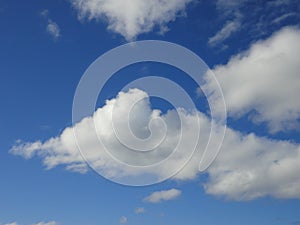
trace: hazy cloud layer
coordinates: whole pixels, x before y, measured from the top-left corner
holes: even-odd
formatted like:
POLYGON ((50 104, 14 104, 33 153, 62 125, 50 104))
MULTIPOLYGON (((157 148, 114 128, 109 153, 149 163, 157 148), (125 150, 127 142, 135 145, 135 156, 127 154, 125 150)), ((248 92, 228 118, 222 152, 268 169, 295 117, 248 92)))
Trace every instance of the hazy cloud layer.
POLYGON ((229 199, 238 200, 248 200, 264 196, 272 196, 278 198, 300 198, 300 180, 298 172, 300 168, 300 145, 287 141, 282 141, 259 137, 252 133, 247 135, 240 134, 228 128, 220 154, 217 159, 208 170, 209 178, 208 182, 204 186, 207 193, 224 197, 229 199))

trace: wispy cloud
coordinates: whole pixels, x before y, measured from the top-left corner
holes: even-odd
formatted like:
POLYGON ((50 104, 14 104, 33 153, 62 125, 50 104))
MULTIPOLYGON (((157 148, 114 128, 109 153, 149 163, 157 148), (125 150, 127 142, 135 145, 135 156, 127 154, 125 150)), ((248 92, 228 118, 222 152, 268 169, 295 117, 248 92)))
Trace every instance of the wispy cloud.
POLYGON ((211 47, 214 47, 220 44, 221 44, 235 33, 240 30, 242 22, 243 16, 240 10, 240 6, 246 1, 244 0, 234 0, 230 1, 222 0, 217 0, 216 3, 216 8, 218 11, 219 15, 222 19, 222 21, 225 21, 221 29, 217 31, 214 35, 209 38, 208 43, 211 47))
MULTIPOLYGON (((217 19, 216 21, 220 21, 222 25, 208 40, 208 44, 213 47, 226 46, 226 40, 231 38, 234 34, 238 34, 239 32, 243 32, 243 37, 247 39, 244 34, 245 34, 253 39, 256 39, 270 34, 280 28, 285 20, 291 17, 297 17, 299 8, 296 1, 284 0, 265 1, 260 4, 253 4, 253 1, 245 0, 234 0, 230 1, 222 0, 216 0, 216 8, 218 12, 217 19)), ((295 19, 294 24, 298 24, 295 19)))
POLYGON ((215 46, 220 43, 221 43, 228 38, 234 33, 240 29, 241 23, 239 19, 236 19, 232 21, 227 21, 227 22, 223 27, 222 29, 218 31, 215 35, 209 38, 208 44, 211 46, 215 46))
POLYGON ((33 225, 57 225, 57 222, 53 221, 49 221, 51 222, 40 222, 33 225))
MULTIPOLYGON (((41 222, 33 224, 31 225, 57 225, 57 222, 53 221, 49 221, 51 222, 41 222)), ((20 225, 16 222, 11 223, 5 224, 6 225, 20 225)))
POLYGON ((165 190, 154 192, 148 196, 144 198, 144 201, 152 203, 159 203, 163 201, 166 201, 173 200, 179 197, 182 193, 182 191, 177 189, 171 189, 169 190, 165 190))
POLYGON ((272 23, 278 24, 279 23, 280 23, 288 18, 292 17, 299 16, 298 14, 294 13, 286 13, 282 15, 273 20, 272 23))

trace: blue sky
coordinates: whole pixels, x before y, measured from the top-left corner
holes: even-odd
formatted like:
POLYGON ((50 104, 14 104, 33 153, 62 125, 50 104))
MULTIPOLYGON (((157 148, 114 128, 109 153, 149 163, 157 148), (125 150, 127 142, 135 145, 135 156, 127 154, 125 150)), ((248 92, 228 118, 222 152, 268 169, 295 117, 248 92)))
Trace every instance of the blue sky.
MULTIPOLYGON (((1 136, 0 149, 0 225, 86 225, 117 224, 204 225, 225 225, 230 224, 259 225, 264 224, 273 225, 300 224, 300 179, 299 175, 300 149, 299 129, 300 115, 300 105, 298 98, 300 87, 300 64, 298 55, 300 50, 300 3, 294 0, 254 1, 249 0, 215 1, 182 0, 162 1, 130 0, 53 0, 37 1, 1 0, 0 5, 0 52, 1 72, 0 93, 1 103, 0 132, 1 136), (134 187, 117 184, 104 178, 88 167, 70 138, 67 127, 74 127, 81 131, 90 121, 77 125, 72 123, 72 106, 75 91, 82 76, 91 63, 104 53, 123 44, 142 40, 162 40, 182 45, 201 57, 215 75, 223 92, 227 109, 227 130, 220 153, 208 170, 202 173, 198 172, 199 151, 187 166, 173 178, 148 186, 134 187)), ((124 91, 123 95, 117 95, 127 83, 150 74, 168 78, 184 88, 196 105, 204 139, 209 133, 209 116, 207 101, 199 92, 196 84, 183 72, 173 67, 156 63, 145 62, 129 66, 114 74, 102 91, 97 101, 97 113, 91 115, 99 127, 102 136, 110 134, 109 121, 106 116, 114 102, 120 104, 115 113, 121 113, 137 98, 148 96, 144 90, 124 91)), ((156 117, 167 121, 176 135, 177 123, 169 112, 177 110, 165 101, 150 97, 150 102, 144 99, 134 112, 134 121, 139 125, 148 120, 154 109, 160 109, 162 113, 156 117)), ((97 165, 97 169, 112 177, 132 176, 131 172, 109 163, 97 165)), ((194 121, 196 114, 185 111, 178 114, 183 116, 183 127, 192 133, 185 138, 187 147, 194 128, 189 121, 194 121)), ((207 75, 203 88, 208 92, 213 91, 213 79, 207 75)), ((80 138, 84 146, 95 147, 89 139, 89 132, 82 131, 87 135, 80 138)), ((163 176, 176 162, 161 171, 150 171, 153 176, 163 176)), ((115 141, 109 137, 105 143, 118 153, 115 141)), ((216 101, 216 111, 223 111, 216 101)), ((132 160, 128 155, 123 155, 123 160, 132 160)), ((126 121, 120 116, 120 126, 126 121)), ((90 166, 95 167, 96 159, 90 166)))

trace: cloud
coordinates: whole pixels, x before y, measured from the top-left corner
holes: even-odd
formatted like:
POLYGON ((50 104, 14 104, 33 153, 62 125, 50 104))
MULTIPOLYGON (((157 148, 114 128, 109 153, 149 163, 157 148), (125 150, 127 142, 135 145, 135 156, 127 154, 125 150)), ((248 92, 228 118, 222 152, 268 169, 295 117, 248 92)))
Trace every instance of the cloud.
POLYGON ((50 20, 49 14, 49 10, 45 10, 47 9, 40 11, 40 15, 47 20, 47 24, 46 29, 47 33, 55 40, 57 40, 61 35, 60 29, 57 23, 55 23, 51 18, 50 20))
POLYGON ((127 217, 123 216, 119 219, 119 223, 122 225, 126 224, 128 220, 127 217))
POLYGON ((166 190, 154 192, 148 196, 144 198, 144 201, 152 203, 159 203, 163 201, 167 201, 176 199, 177 198, 181 195, 182 191, 181 191, 177 189, 169 189, 171 190, 166 190))
POLYGON ((240 29, 241 23, 239 19, 236 19, 232 21, 227 21, 227 22, 223 27, 222 29, 218 31, 215 35, 209 38, 208 44, 211 46, 215 46, 220 43, 221 43, 228 38, 234 33, 240 29))
MULTIPOLYGON (((180 180, 195 179, 198 174, 198 164, 207 140, 210 134, 210 119, 202 113, 188 113, 180 109, 178 114, 182 114, 182 125, 188 132, 182 146, 186 147, 178 150, 183 152, 179 157, 169 162, 159 169, 133 171, 128 169, 121 168, 105 155, 98 143, 98 139, 90 132, 95 123, 98 127, 99 136, 104 139, 111 152, 117 155, 123 160, 134 164, 138 163, 147 164, 162 160, 167 156, 176 144, 179 130, 175 112, 171 110, 162 116, 157 110, 151 109, 147 93, 137 89, 132 89, 127 92, 122 92, 114 99, 108 100, 105 105, 94 113, 93 117, 89 117, 74 125, 80 134, 79 141, 84 142, 84 147, 88 149, 91 153, 88 157, 93 167, 101 169, 107 175, 111 177, 125 177, 138 174, 142 175, 149 174, 155 176, 162 177, 171 169, 177 166, 189 147, 193 135, 196 131, 193 125, 200 119, 201 133, 198 148, 194 156, 184 168, 172 179, 180 180), (150 157, 137 156, 133 157, 126 149, 115 140, 111 124, 111 111, 114 106, 116 115, 124 115, 124 110, 130 108, 131 102, 143 98, 132 112, 137 125, 132 124, 133 132, 142 135, 147 135, 149 131, 145 127, 152 118, 159 118, 165 121, 171 133, 167 135, 165 141, 157 151, 152 151, 150 157)), ((208 179, 204 184, 205 191, 210 194, 234 200, 247 200, 264 196, 272 196, 278 198, 300 198, 300 178, 298 174, 300 167, 300 144, 289 141, 276 140, 265 137, 259 137, 252 133, 245 135, 228 127, 220 153, 217 159, 207 171, 208 179)), ((48 169, 61 165, 65 165, 67 170, 79 172, 73 168, 87 168, 86 164, 79 153, 74 138, 73 129, 69 127, 64 130, 60 136, 51 138, 43 143, 39 141, 31 143, 18 142, 11 148, 10 152, 28 159, 35 156, 40 157, 48 169)), ((157 192, 145 198, 151 202, 157 202, 170 199, 179 195, 180 191, 175 189, 157 192)), ((120 116, 115 122, 121 128, 131 122, 120 116)), ((153 124, 152 130, 157 133, 162 128, 153 124)), ((270 89, 271 93, 279 90, 270 89)), ((212 134, 217 135, 222 138, 221 134, 212 134)), ((154 144, 158 140, 153 139, 154 144)))
POLYGON ((125 37, 126 40, 130 41, 136 38, 140 34, 149 32, 155 28, 155 27, 162 28, 163 32, 167 30, 166 25, 170 22, 175 20, 177 16, 182 15, 185 11, 186 5, 193 0, 154 0, 150 1, 146 0, 121 0, 123 1, 115 0, 71 0, 73 6, 78 12, 79 17, 81 20, 85 18, 88 20, 105 20, 108 24, 108 29, 112 31, 120 34, 125 37))
POLYGON ((46 29, 49 34, 55 39, 57 39, 61 36, 60 31, 60 29, 58 25, 56 25, 58 24, 49 19, 48 22, 47 27, 46 29))
MULTIPOLYGON (((295 1, 284 0, 266 1, 259 2, 262 4, 253 4, 253 1, 245 0, 234 0, 230 1, 222 0, 215 1, 218 14, 216 20, 221 22, 223 26, 213 36, 209 38, 208 44, 213 47, 215 47, 224 42, 234 34, 241 35, 242 39, 238 40, 246 44, 261 37, 265 37, 277 30, 284 25, 286 25, 285 20, 293 17, 295 20, 289 20, 290 25, 299 25, 299 20, 296 20, 298 16, 299 6, 295 1)), ((227 47, 227 45, 223 45, 223 47, 227 47)))
POLYGON ((49 10, 45 9, 39 12, 40 16, 45 17, 43 18, 48 18, 49 16, 49 10))
POLYGON ((33 225, 56 225, 58 224, 54 221, 49 221, 51 222, 40 222, 33 225))
MULTIPOLYGON (((49 221, 51 222, 41 222, 33 224, 34 225, 56 225, 58 224, 54 221, 49 221)), ((17 222, 13 222, 13 223, 4 224, 7 225, 18 225, 18 223, 17 222)))
POLYGON ((252 133, 244 135, 228 128, 222 147, 221 152, 216 160, 208 170, 209 179, 204 185, 206 192, 213 195, 220 196, 233 200, 249 200, 260 197, 266 196, 270 196, 278 198, 300 198, 300 180, 298 172, 300 168, 300 145, 289 141, 272 140, 267 138, 259 137, 252 133))
POLYGON ((136 208, 134 211, 136 214, 141 214, 146 212, 145 208, 141 207, 136 208))
POLYGON ((222 28, 216 32, 213 36, 208 39, 208 44, 212 47, 214 47, 222 43, 227 39, 233 35, 235 33, 240 30, 243 16, 240 10, 240 6, 244 3, 245 0, 235 0, 229 1, 223 0, 220 0, 216 1, 216 8, 219 14, 219 15, 222 19, 222 21, 226 21, 222 28))
MULTIPOLYGON (((227 64, 216 66, 213 71, 215 73, 223 91, 229 116, 235 118, 239 118, 245 115, 255 123, 266 123, 271 133, 299 128, 300 110, 300 102, 297 98, 300 88, 300 60, 299 56, 300 48, 300 29, 293 27, 287 27, 274 34, 266 40, 257 42, 252 45, 249 50, 232 57, 227 64)), ((205 88, 212 89, 210 86, 211 78, 207 77, 208 83, 205 88)))
MULTIPOLYGON (((121 178, 124 176, 135 176, 149 174, 158 178, 164 177, 188 159, 188 153, 193 151, 195 140, 197 140, 198 118, 207 127, 206 134, 201 136, 201 142, 206 143, 209 137, 210 126, 210 122, 203 114, 196 112, 189 113, 182 109, 174 110, 170 110, 162 116, 160 111, 151 109, 148 94, 143 91, 136 89, 132 89, 127 92, 120 92, 115 99, 107 100, 105 105, 101 108, 98 108, 92 117, 87 117, 72 127, 68 127, 64 129, 60 136, 51 138, 44 142, 38 141, 30 143, 17 141, 10 151, 13 154, 22 156, 27 159, 37 156, 41 157, 47 169, 50 169, 60 165, 65 165, 67 170, 84 173, 87 172, 87 166, 78 149, 76 142, 81 144, 81 150, 85 151, 85 156, 93 168, 110 178, 121 178), (120 143, 119 138, 121 133, 124 140, 129 141, 128 145, 135 145, 136 143, 130 132, 128 132, 128 122, 131 124, 132 132, 142 138, 148 137, 150 133, 148 126, 151 120, 151 128, 152 138, 147 141, 142 143, 143 147, 154 149, 148 153, 143 152, 131 151, 125 145, 120 143), (173 157, 168 164, 163 164, 157 168, 144 166, 159 163, 172 153, 178 143, 180 138, 181 141, 176 152, 177 157, 173 157), (143 166, 136 169, 124 167, 119 164, 108 155, 105 149, 109 150, 111 154, 117 157, 123 162, 132 165, 143 166), (131 104, 138 100, 140 100, 131 112, 132 116, 125 118, 127 111, 131 108, 131 104), (118 137, 116 137, 112 123, 119 129, 118 137), (73 129, 78 131, 77 140, 75 140, 73 129), (97 135, 98 135, 104 143, 99 142, 97 135), (163 124, 169 129, 165 132, 163 124), (181 136, 181 129, 186 132, 181 136), (96 135, 93 128, 96 124, 96 135), (117 115, 113 120, 112 115, 117 115), (179 115, 182 120, 180 124, 179 115), (161 143, 162 137, 165 137, 161 143)), ((186 178, 192 178, 195 174, 187 173, 181 173, 176 176, 183 179, 186 178)))
POLYGON ((286 13, 278 17, 271 22, 276 24, 280 23, 288 18, 293 17, 297 17, 298 15, 296 13, 292 12, 288 13, 286 13))

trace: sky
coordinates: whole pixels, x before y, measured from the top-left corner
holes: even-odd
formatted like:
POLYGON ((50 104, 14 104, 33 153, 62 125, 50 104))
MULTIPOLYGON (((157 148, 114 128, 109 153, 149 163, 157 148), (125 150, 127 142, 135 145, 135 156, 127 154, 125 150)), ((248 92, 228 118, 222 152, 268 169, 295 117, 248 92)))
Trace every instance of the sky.
POLYGON ((0 0, 0 100, 1 104, 0 131, 0 225, 183 225, 230 225, 234 224, 253 225, 300 225, 300 137, 300 102, 298 98, 300 90, 300 3, 296 0, 212 0, 48 0, 40 1, 0 0), (179 66, 152 60, 129 64, 112 74, 103 87, 99 88, 100 80, 106 77, 105 71, 120 63, 122 54, 128 61, 139 49, 141 43, 146 43, 149 49, 141 55, 155 54, 187 67, 186 71, 179 66), (216 152, 217 156, 205 170, 199 172, 199 163, 206 152, 216 152), (195 80, 188 72, 194 68, 194 56, 201 65, 195 80), (182 53, 173 55, 171 46, 185 49, 182 53), (93 108, 89 111, 84 108, 88 101, 93 101, 93 108), (152 96, 151 91, 156 88, 161 95, 152 96), (226 124, 216 120, 226 115, 226 124), (98 88, 94 99, 90 95, 94 88, 98 88), (126 46, 127 51, 121 52, 119 46, 126 46), (92 75, 96 79, 83 83, 92 75), (111 50, 118 52, 111 57, 111 50), (191 58, 184 58, 192 51, 191 58), (109 59, 103 63, 103 55, 109 59), (81 89, 86 95, 80 97, 81 89), (81 85, 88 84, 85 88, 80 89, 81 85), (165 43, 171 43, 165 50, 165 43), (188 108, 191 101, 193 108, 188 108))

